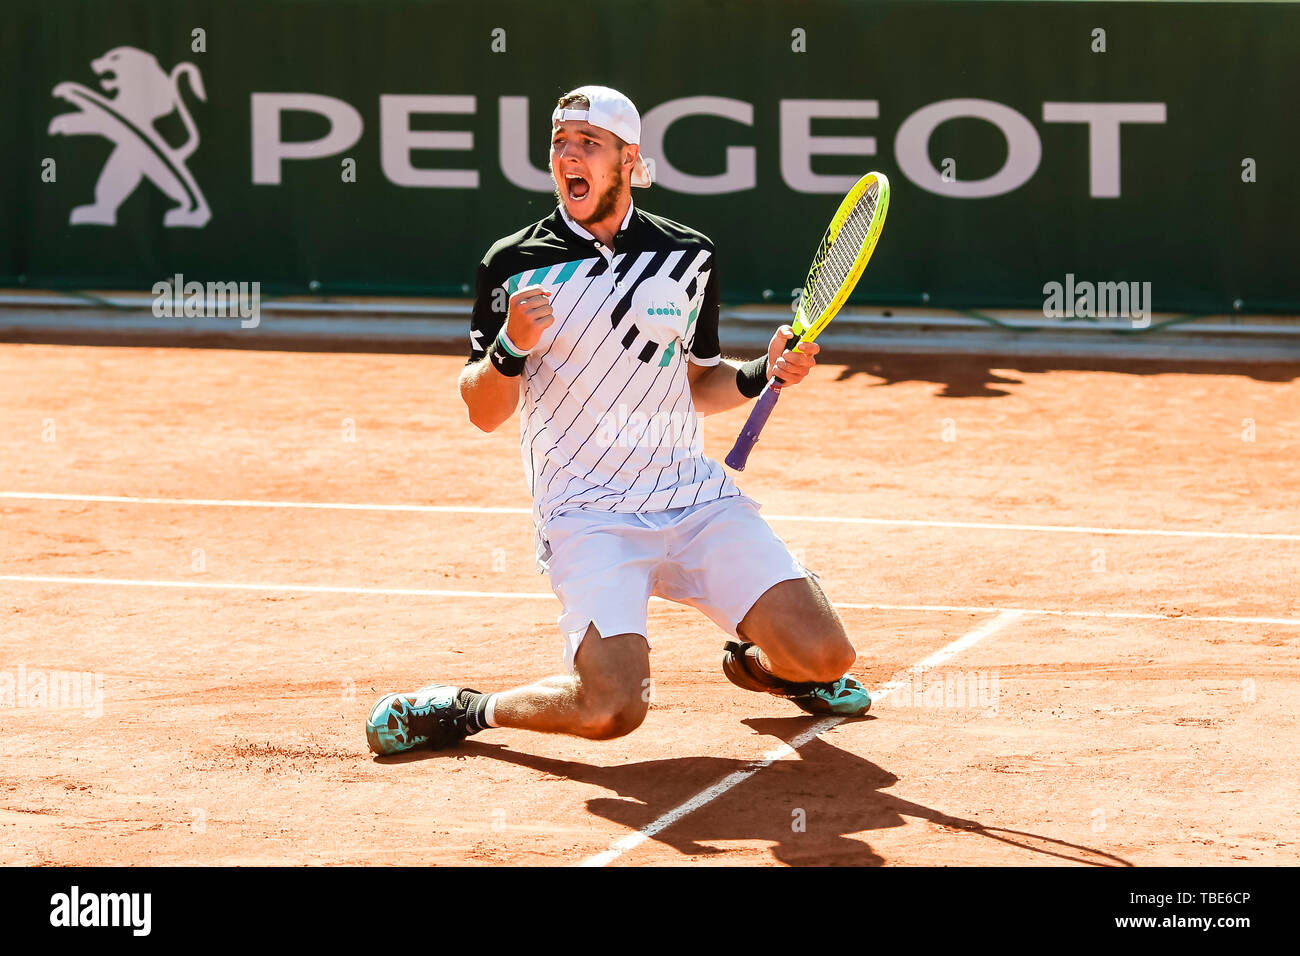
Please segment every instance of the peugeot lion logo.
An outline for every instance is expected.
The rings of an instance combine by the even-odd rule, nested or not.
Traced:
[[[72,209],[69,224],[115,225],[118,208],[146,177],[178,205],[164,214],[165,227],[204,227],[212,214],[185,162],[199,146],[199,133],[181,95],[180,78],[188,75],[193,92],[203,101],[207,101],[199,69],[192,63],[179,63],[168,76],[154,55],[134,47],[117,47],[90,64],[105,91],[116,93],[111,99],[76,82],[62,82],[55,86],[51,94],[78,107],[79,111],[58,116],[50,122],[49,135],[101,135],[116,144],[95,185],[95,202]],[[180,147],[169,147],[153,126],[156,121],[177,111],[189,137]]]

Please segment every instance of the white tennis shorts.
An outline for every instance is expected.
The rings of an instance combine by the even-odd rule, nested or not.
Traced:
[[[542,530],[540,563],[564,609],[558,622],[565,639],[564,664],[572,672],[577,649],[592,622],[603,637],[631,633],[647,636],[647,606],[652,595],[697,608],[734,637],[739,623],[764,592],[781,581],[804,578],[806,571],[761,517],[758,503],[742,494],[670,511],[641,513],[570,511],[551,518]]]

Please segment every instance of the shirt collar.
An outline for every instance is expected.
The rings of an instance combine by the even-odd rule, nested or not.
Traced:
[[[558,210],[564,222],[574,233],[580,237],[593,242],[599,242],[595,236],[569,216],[562,201],[558,205]],[[618,231],[620,234],[626,231],[632,219],[635,208],[634,201],[630,201],[628,211]]]

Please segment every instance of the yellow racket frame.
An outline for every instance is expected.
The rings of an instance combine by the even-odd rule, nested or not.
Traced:
[[[882,229],[889,203],[889,185],[887,177],[877,172],[871,172],[862,177],[844,197],[829,226],[815,255],[803,288],[792,329],[799,339],[793,350],[798,351],[804,342],[812,342],[835,316],[851,294],[873,252]],[[873,185],[877,186],[876,204],[866,230],[865,241],[853,235],[853,241],[860,244],[848,273],[831,299],[818,315],[809,321],[806,310],[814,284],[837,238],[862,197]],[[782,383],[778,376],[767,382],[725,461],[732,469],[744,470],[748,459],[777,401]]]
[[[801,343],[814,341],[847,301],[870,259],[882,230],[889,204],[890,190],[888,178],[880,172],[868,172],[848,192],[833,217],[815,257],[803,289],[798,310],[792,328]],[[809,320],[804,310],[824,258],[850,213],[873,183],[878,184],[877,200],[873,216],[868,229],[867,239],[858,253],[849,274],[821,314]]]

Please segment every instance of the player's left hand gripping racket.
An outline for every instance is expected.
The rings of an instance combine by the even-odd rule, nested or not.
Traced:
[[[851,293],[871,256],[882,229],[889,203],[889,184],[886,175],[872,171],[858,181],[842,201],[824,236],[811,265],[792,327],[794,334],[788,345],[797,349],[799,343],[813,341],[840,309]],[[725,458],[726,464],[735,470],[744,470],[748,458],[777,401],[782,381],[774,376],[766,385],[730,453]]]

